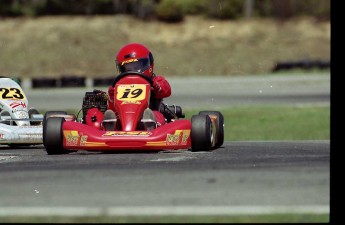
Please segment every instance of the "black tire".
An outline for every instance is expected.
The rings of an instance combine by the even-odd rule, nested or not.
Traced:
[[[45,122],[43,128],[43,143],[46,150],[49,155],[64,154],[68,153],[63,147],[63,131],[62,127],[65,120],[63,117],[49,117]]]
[[[45,125],[45,121],[52,115],[67,115],[67,112],[63,111],[47,111],[44,116],[43,121],[43,126]]]
[[[93,81],[93,86],[96,87],[100,86],[104,87],[108,87],[110,83],[111,85],[114,80],[114,77],[112,76],[110,77],[98,78],[94,78]]]
[[[217,117],[216,124],[216,143],[214,147],[214,149],[218,148],[222,146],[224,142],[224,118],[221,112],[217,111],[201,111],[200,110],[199,115],[213,115]]]
[[[40,114],[38,110],[34,108],[30,108],[28,111],[29,116],[30,120],[32,118],[34,114]],[[41,124],[42,122],[40,121],[31,121],[30,124],[34,126],[42,125]]]
[[[67,112],[63,111],[47,111],[44,116],[44,120],[45,120],[52,115],[67,115]]]
[[[69,75],[66,75],[60,78],[60,83],[61,87],[84,87],[86,86],[85,77],[81,77]]]
[[[52,87],[56,87],[57,85],[57,79],[53,78],[33,78],[32,81],[32,88],[41,88]]]
[[[191,144],[192,146],[191,151],[207,151],[211,150],[212,144],[212,135],[213,137],[212,130],[212,126],[210,117],[207,115],[193,115],[191,119],[192,126],[191,133]]]

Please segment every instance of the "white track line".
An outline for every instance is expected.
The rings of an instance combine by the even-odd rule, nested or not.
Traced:
[[[175,206],[162,206],[124,207],[0,207],[0,216],[166,216],[171,215],[175,216],[190,215],[207,215],[211,216],[230,215],[249,215],[272,214],[282,213],[301,214],[305,213],[318,214],[329,214],[330,210],[329,206],[323,205],[307,205],[305,206]]]

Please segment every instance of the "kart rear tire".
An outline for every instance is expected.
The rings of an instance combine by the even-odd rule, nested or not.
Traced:
[[[28,111],[29,116],[30,120],[32,118],[34,114],[40,114],[38,110],[34,108],[30,108]],[[30,125],[36,126],[41,125],[42,122],[40,121],[32,121],[31,120]]]
[[[216,142],[214,148],[214,149],[218,148],[222,146],[224,142],[224,118],[221,112],[217,111],[201,111],[200,110],[199,115],[205,115],[216,116],[217,118],[216,123],[215,121],[216,129]]]
[[[43,127],[44,125],[46,120],[52,115],[67,115],[67,112],[63,111],[48,111],[44,114],[43,123]]]
[[[63,147],[63,131],[62,127],[65,120],[63,117],[49,117],[45,122],[43,128],[43,143],[47,153],[50,155],[64,154],[69,153]]]
[[[44,116],[44,120],[51,116],[52,115],[67,115],[67,112],[63,111],[47,111]]]
[[[207,115],[193,115],[191,119],[192,126],[191,131],[191,151],[195,152],[198,151],[207,151],[211,150],[212,144],[212,139],[213,135],[212,130],[212,125],[210,117]]]

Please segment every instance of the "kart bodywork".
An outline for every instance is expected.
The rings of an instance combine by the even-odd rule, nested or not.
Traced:
[[[110,119],[104,118],[105,103],[98,105],[96,104],[102,101],[96,93],[93,98],[99,100],[93,101],[85,98],[91,94],[88,92],[84,98],[83,107],[84,116],[81,120],[77,116],[63,112],[47,112],[44,117],[43,136],[44,145],[48,154],[62,154],[80,150],[100,151],[133,150],[151,150],[155,151],[164,150],[189,149],[193,151],[210,150],[218,148],[223,144],[224,134],[224,120],[222,114],[217,111],[202,111],[197,115],[193,115],[191,120],[185,119],[180,106],[167,106],[163,104],[161,112],[166,116],[166,124],[159,126],[151,130],[145,130],[145,123],[156,123],[143,117],[144,110],[148,108],[151,95],[152,80],[139,73],[133,72],[129,72],[118,75],[113,84],[115,88],[114,97],[114,106],[116,113],[116,118]],[[105,123],[114,123],[115,130],[105,130]],[[85,102],[89,102],[88,107],[85,107]]]
[[[24,92],[18,83],[14,79],[5,77],[0,77],[0,144],[3,145],[15,146],[22,145],[37,145],[43,143],[43,138],[42,134],[43,128],[42,124],[43,120],[43,115],[38,113],[36,109],[32,108],[28,109],[28,100]]]

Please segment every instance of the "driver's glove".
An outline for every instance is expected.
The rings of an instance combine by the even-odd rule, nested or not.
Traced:
[[[159,83],[160,82],[158,82],[154,80],[153,83],[153,92],[156,93],[160,92],[161,91],[161,87]]]
[[[170,85],[166,79],[164,77],[160,76],[155,76],[153,79],[153,84],[154,94],[155,98],[165,98],[170,96],[171,94],[171,89]]]

